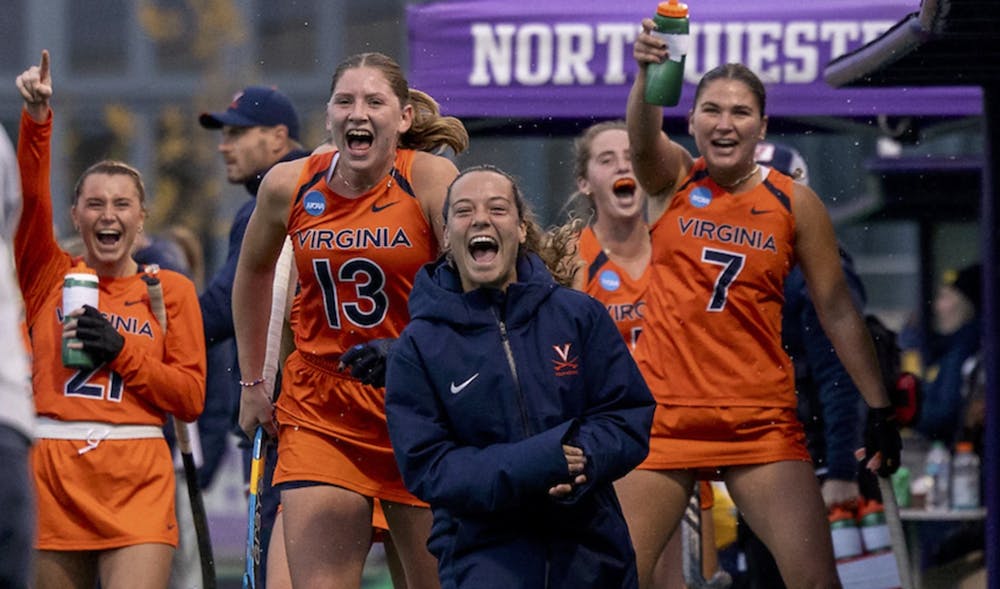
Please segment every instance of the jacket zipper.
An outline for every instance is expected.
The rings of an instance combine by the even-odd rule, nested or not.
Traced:
[[[524,434],[526,438],[532,435],[522,390],[520,384],[515,362],[507,332],[505,322],[493,311],[497,320],[501,336],[501,340],[505,353],[515,384],[517,395],[518,404],[521,416]]]

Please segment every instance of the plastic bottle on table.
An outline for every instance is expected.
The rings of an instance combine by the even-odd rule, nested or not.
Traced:
[[[690,38],[689,33],[688,6],[676,0],[669,0],[658,5],[657,12],[653,19],[655,23],[653,34],[666,41],[669,57],[662,63],[651,63],[646,66],[646,84],[644,99],[646,103],[665,106],[674,106],[678,104],[683,83],[684,66]]]
[[[845,505],[833,505],[830,510],[828,517],[830,525],[835,557],[837,561],[858,556],[863,553],[862,541],[859,529],[856,522],[854,512]]]
[[[952,482],[951,505],[953,509],[974,509],[980,507],[980,460],[974,451],[972,443],[968,442],[959,442],[956,447],[956,451],[952,466]]]
[[[69,322],[68,314],[86,305],[98,308],[99,296],[99,280],[96,272],[80,262],[65,275],[62,296],[63,323]],[[89,369],[94,367],[94,362],[84,350],[69,348],[67,344],[80,341],[73,338],[63,338],[62,343],[62,364],[69,368]]]
[[[873,500],[862,500],[858,513],[858,520],[863,544],[866,552],[877,552],[891,548],[891,539],[884,511],[883,504]]]
[[[927,496],[926,505],[929,510],[947,510],[950,506],[950,483],[951,457],[948,449],[942,441],[934,441],[926,457],[925,468],[925,474],[931,478],[933,482]]]

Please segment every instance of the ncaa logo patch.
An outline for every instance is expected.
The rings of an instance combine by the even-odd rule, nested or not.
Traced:
[[[602,271],[599,277],[599,283],[604,290],[611,291],[615,291],[621,286],[621,280],[618,274],[611,269]]]
[[[708,206],[712,199],[712,194],[710,189],[706,187],[700,186],[693,189],[689,194],[689,201],[691,205],[697,208],[704,208]]]
[[[324,195],[318,191],[310,191],[305,196],[303,202],[303,206],[306,213],[312,216],[320,216],[325,212],[326,204]]]

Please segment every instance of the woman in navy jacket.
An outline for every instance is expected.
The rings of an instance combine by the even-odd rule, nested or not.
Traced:
[[[539,232],[512,177],[493,167],[479,167],[464,171],[451,185],[444,207],[446,256],[419,271],[409,302],[411,321],[394,347],[388,365],[386,403],[390,436],[406,487],[431,506],[435,519],[428,547],[438,559],[442,588],[535,587],[637,587],[634,553],[612,482],[627,473],[646,456],[653,408],[652,396],[604,307],[585,294],[557,285],[538,254]]]

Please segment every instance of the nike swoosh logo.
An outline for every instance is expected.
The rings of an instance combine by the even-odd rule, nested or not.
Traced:
[[[754,207],[753,206],[749,212],[753,215],[758,215],[768,213],[772,211],[769,209],[762,210],[758,210]]]
[[[398,203],[400,201],[393,201],[379,207],[377,203],[373,203],[370,210],[374,213],[377,213]]]
[[[125,301],[124,304],[126,306],[130,306],[143,303],[145,302],[145,299],[138,299],[140,300],[129,301]]]
[[[452,394],[458,394],[463,390],[480,375],[476,373],[468,379],[460,384],[456,385],[453,381],[450,385],[450,390]]]

